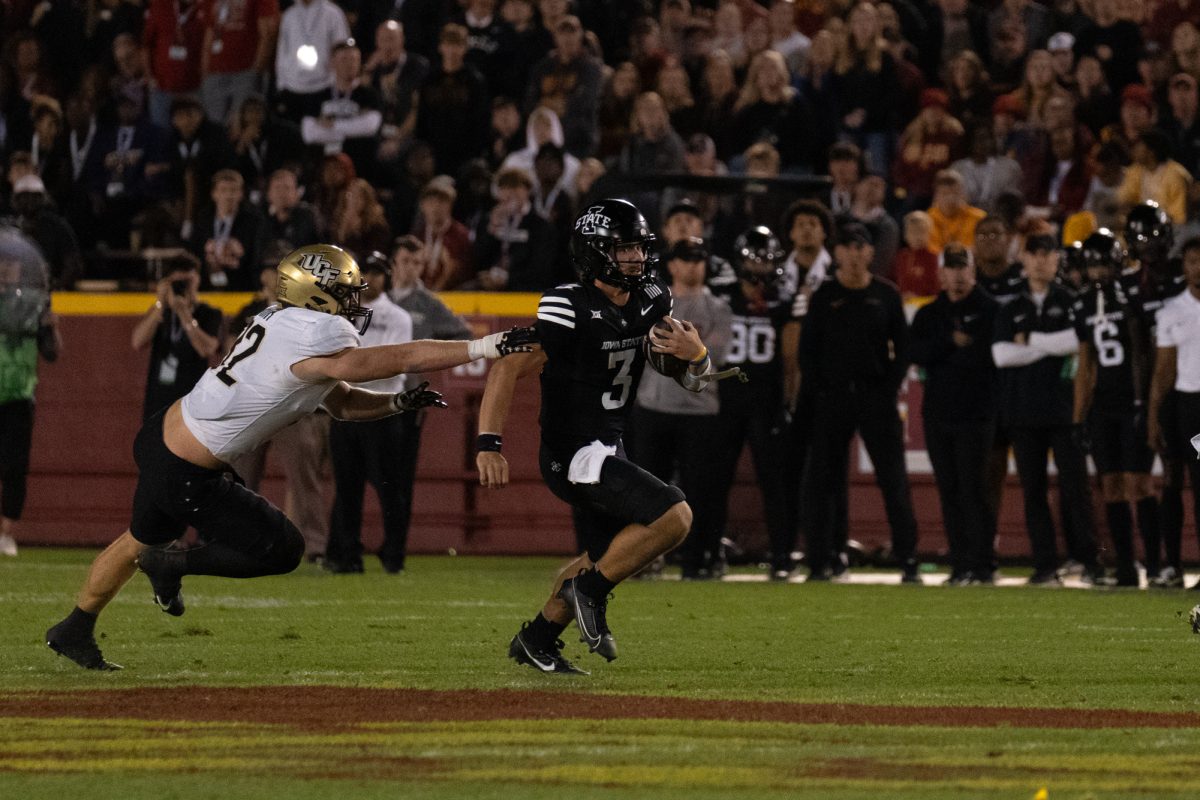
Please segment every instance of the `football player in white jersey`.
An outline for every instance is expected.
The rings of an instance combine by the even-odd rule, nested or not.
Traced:
[[[228,465],[235,457],[253,449],[287,425],[321,407],[338,420],[371,420],[445,403],[425,385],[402,393],[373,392],[348,385],[414,372],[431,372],[476,360],[529,351],[536,337],[532,329],[515,329],[470,341],[422,341],[375,347],[358,346],[372,314],[358,302],[364,283],[358,265],[348,253],[333,245],[311,245],[290,253],[279,265],[278,304],[256,315],[219,366],[208,370],[188,395],[146,421],[133,446],[139,473],[130,527],[95,559],[72,612],[47,632],[47,646],[87,669],[120,669],[104,658],[94,639],[95,619],[139,567],[148,575],[159,607],[176,617],[184,612],[180,579],[189,574],[244,578],[291,572],[300,562],[304,545],[300,532],[277,508],[239,483]],[[205,544],[185,550],[170,546],[192,525],[198,530]]]

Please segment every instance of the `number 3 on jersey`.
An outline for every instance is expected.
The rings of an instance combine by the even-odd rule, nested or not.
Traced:
[[[635,358],[636,349],[627,349],[623,350],[610,352],[608,364],[609,369],[616,369],[617,373],[613,378],[613,389],[602,396],[602,408],[610,411],[622,408],[628,400],[633,381],[631,373]]]
[[[246,329],[234,343],[229,353],[221,363],[215,376],[227,386],[232,386],[238,381],[230,375],[230,370],[239,362],[253,355],[261,345],[266,331],[261,325],[255,324]],[[239,347],[244,342],[249,342],[248,346],[239,351]]]
[[[1094,333],[1093,337],[1099,363],[1104,367],[1113,367],[1121,365],[1124,361],[1125,355],[1123,346],[1118,337],[1120,332],[1118,326],[1112,321],[1106,319],[1096,324],[1093,329]]]

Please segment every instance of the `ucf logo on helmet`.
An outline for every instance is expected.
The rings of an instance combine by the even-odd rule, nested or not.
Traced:
[[[297,264],[300,268],[313,274],[316,282],[323,288],[330,286],[335,282],[341,272],[323,254],[310,252],[302,255]]]
[[[588,208],[587,212],[581,215],[576,222],[576,231],[584,235],[595,235],[601,230],[612,230],[612,219],[603,213],[605,209],[603,205],[596,205]]]

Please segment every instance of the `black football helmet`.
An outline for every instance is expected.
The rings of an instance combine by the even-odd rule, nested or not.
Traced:
[[[1130,257],[1142,264],[1152,268],[1160,267],[1167,259],[1174,242],[1173,222],[1163,209],[1155,201],[1146,201],[1131,209],[1125,222],[1125,239]]]
[[[764,226],[755,226],[741,234],[734,243],[733,260],[738,276],[749,283],[767,286],[778,286],[784,279],[784,261],[787,254],[780,241],[770,229]]]
[[[598,280],[618,288],[629,291],[653,281],[659,256],[656,245],[657,239],[651,232],[645,218],[633,204],[625,200],[608,198],[588,206],[576,217],[569,244],[570,254],[577,270],[584,281]],[[618,245],[641,244],[645,255],[640,273],[632,275],[623,272],[616,256]]]
[[[1106,228],[1101,228],[1084,239],[1081,246],[1081,258],[1086,277],[1091,283],[1104,284],[1109,283],[1123,268],[1126,255],[1124,248],[1114,233]]]

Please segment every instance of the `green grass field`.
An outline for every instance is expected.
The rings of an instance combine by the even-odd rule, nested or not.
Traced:
[[[612,665],[586,653],[569,628],[567,655],[592,672],[590,677],[543,676],[506,660],[507,641],[540,604],[558,563],[550,559],[415,557],[405,575],[330,576],[309,565],[288,577],[246,581],[187,578],[188,614],[171,619],[152,606],[145,576],[136,576],[97,626],[105,655],[127,668],[119,673],[87,673],[46,649],[42,633],[69,609],[92,552],[26,549],[18,559],[0,561],[0,798],[191,798],[195,797],[666,798],[1031,798],[1044,787],[1048,798],[1194,798],[1200,795],[1200,644],[1184,621],[1196,593],[740,583],[627,582],[619,588],[608,614],[622,653]],[[230,697],[214,687],[255,688],[261,704],[217,708]]]

